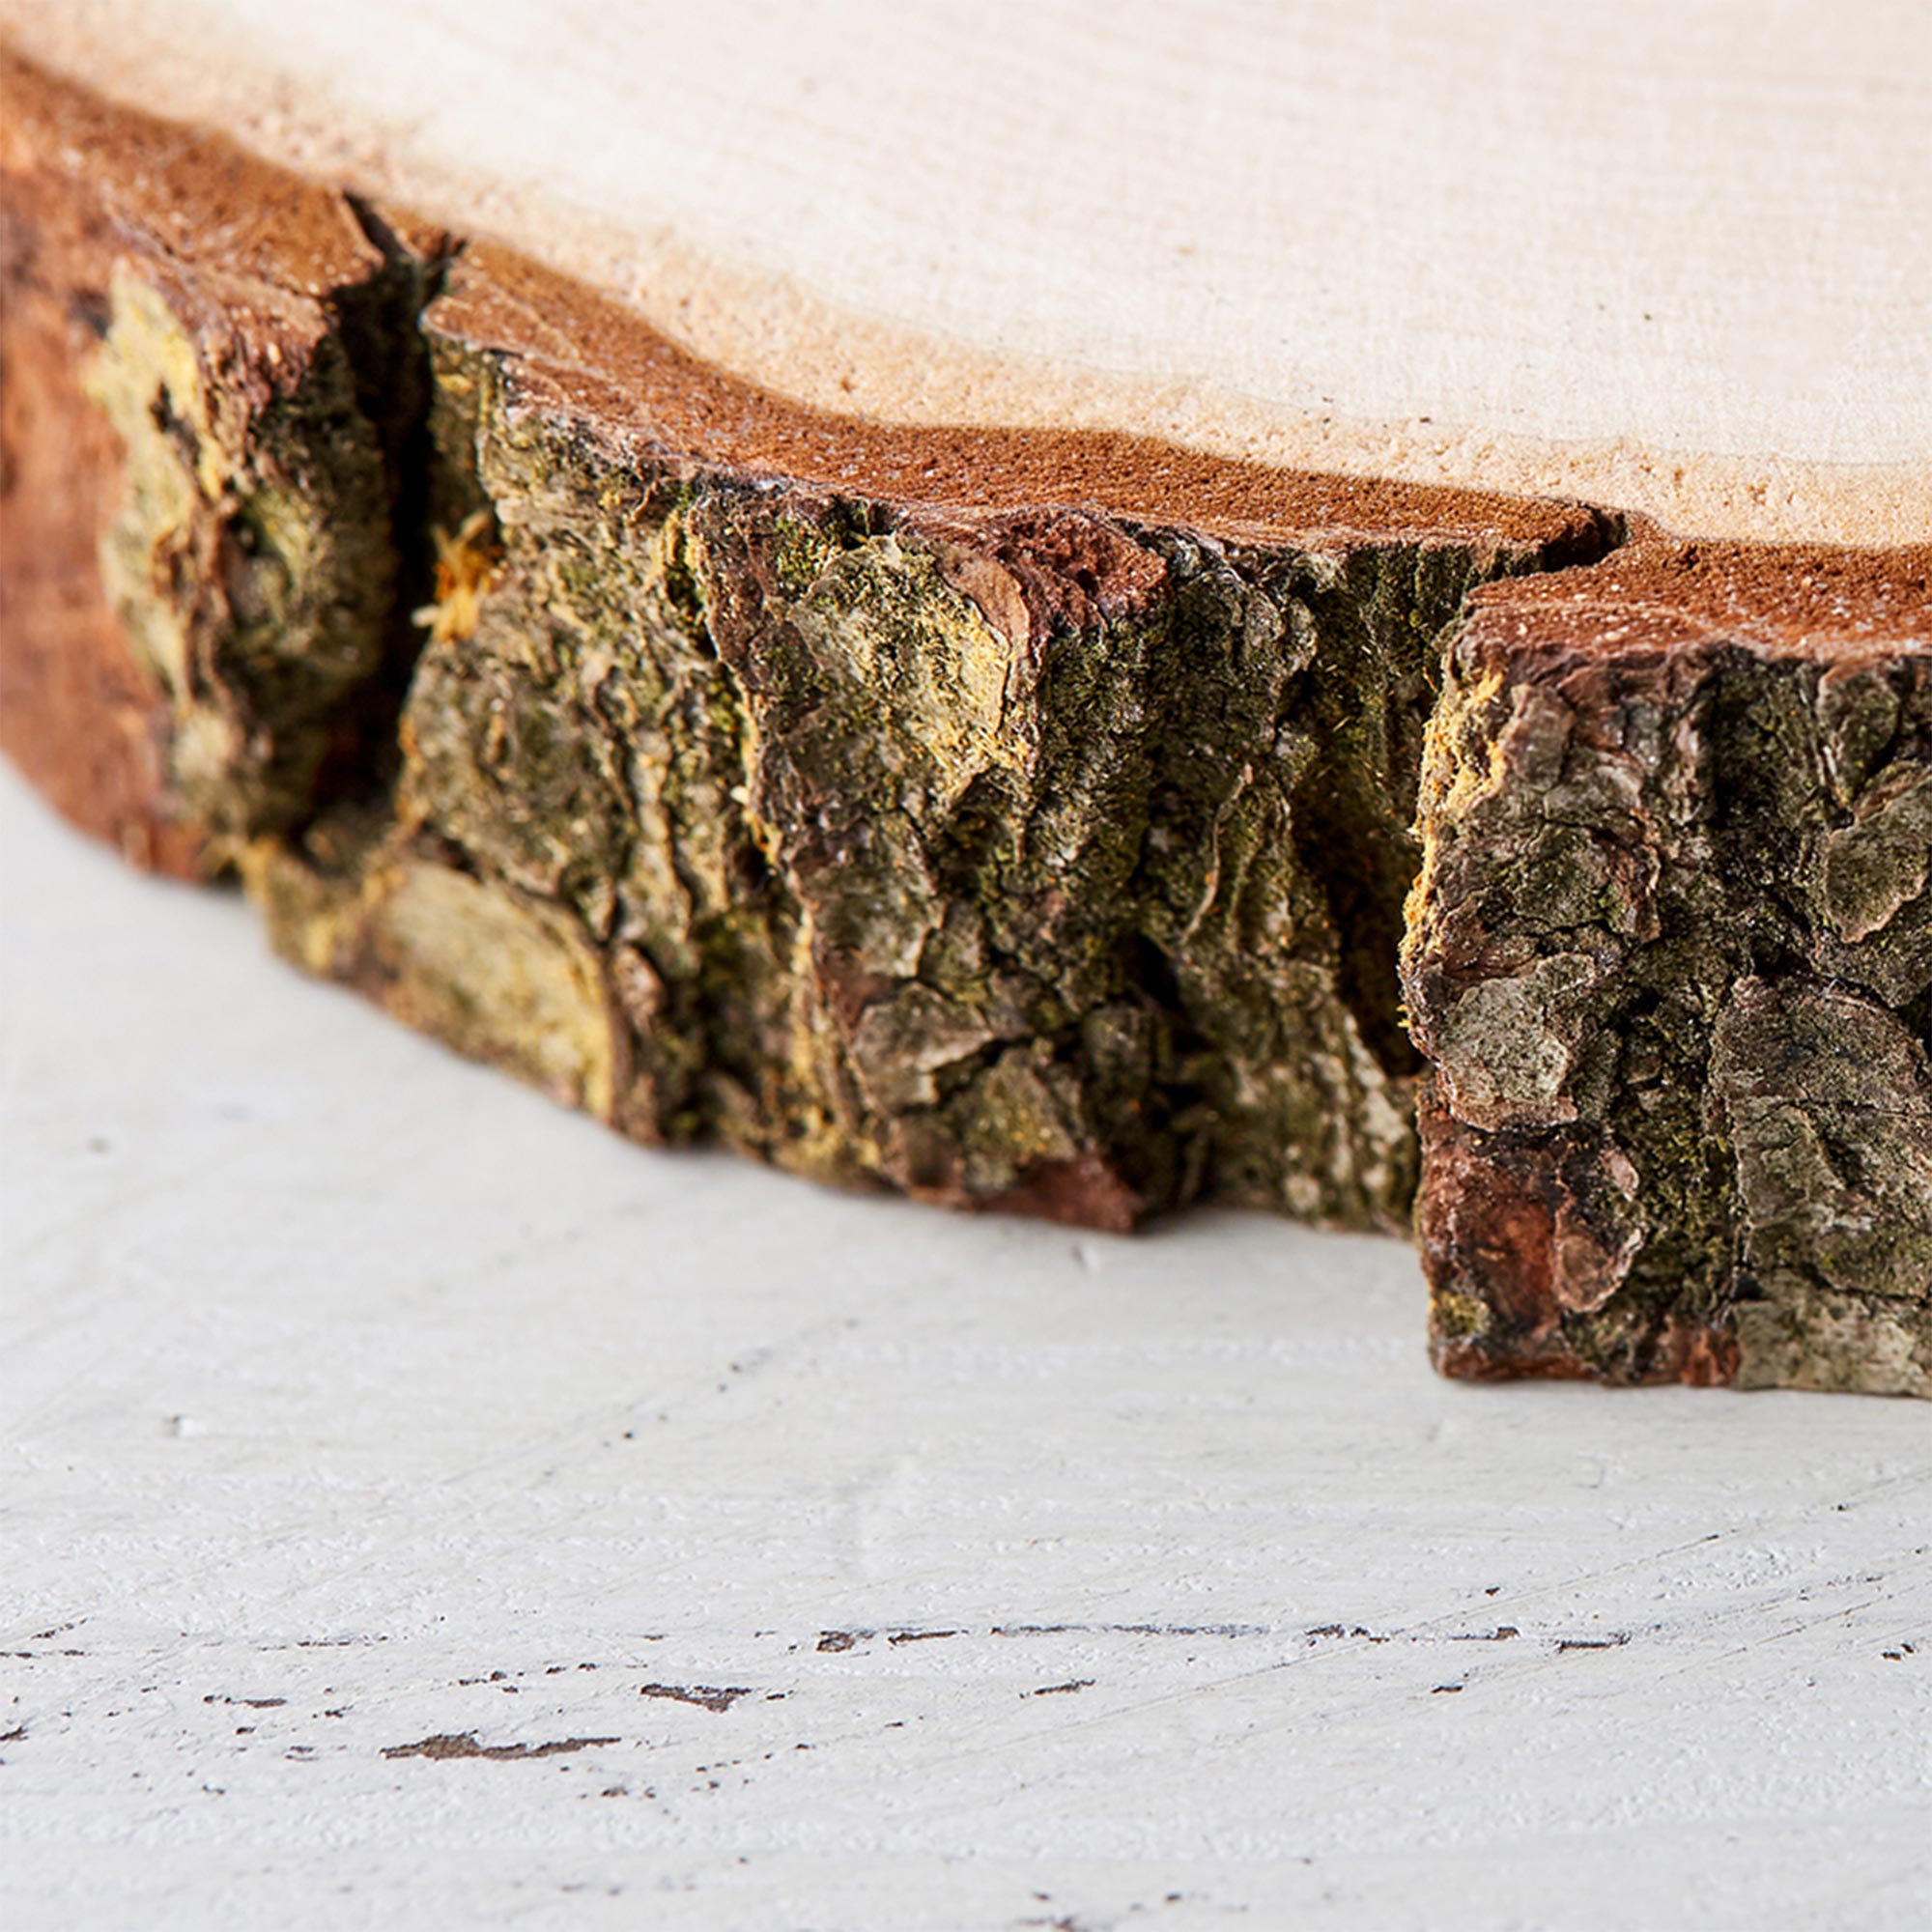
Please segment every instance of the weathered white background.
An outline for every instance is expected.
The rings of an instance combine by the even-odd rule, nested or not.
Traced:
[[[1848,1398],[1445,1386],[1424,1366],[1417,1270],[1402,1247],[1208,1216],[1131,1242],[836,1197],[721,1158],[644,1154],[269,962],[237,903],[136,879],[57,827],[6,778],[0,816],[0,1918],[9,1927],[526,1925],[834,1927],[1900,1927],[1932,1923],[1932,1406]]]

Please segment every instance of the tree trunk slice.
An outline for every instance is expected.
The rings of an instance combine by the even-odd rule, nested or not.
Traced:
[[[773,365],[699,300],[679,344],[651,323],[666,289],[772,287],[657,248],[650,299],[608,268],[629,206],[563,222],[543,195],[483,202],[500,242],[439,225],[464,174],[348,82],[237,124],[254,152],[113,101],[142,10],[13,8],[17,37],[89,84],[7,62],[0,737],[62,809],[145,864],[243,874],[284,953],[645,1141],[718,1137],[810,1175],[1113,1227],[1206,1196],[1348,1226],[1406,1226],[1420,1166],[1439,1362],[1451,1371],[1931,1389],[1925,851],[1918,809],[1929,607],[1926,467],[1911,409],[1832,412],[1764,461],[1642,444],[1494,428],[1432,445],[1330,427],[1317,471],[1281,398],[1217,417],[1218,338],[1206,332],[1184,421],[1130,385],[1045,384],[1022,357],[973,391],[1004,324],[916,363],[900,318],[846,330],[846,407],[827,410],[825,302],[793,275]],[[161,103],[218,126],[213,89],[270,72],[238,4],[233,57],[195,71],[156,51]],[[1891,543],[1875,551],[1681,542],[1683,529]],[[1521,492],[1609,474],[1636,484],[1599,506]],[[1756,705],[1796,717],[1789,773],[1753,734]],[[1912,378],[1919,352],[1885,328],[1872,388]],[[349,157],[316,145],[328,120],[384,140]],[[1417,1048],[1405,1037],[1396,954],[1415,874],[1406,974]],[[1853,658],[1882,697],[1841,723]],[[1805,1131],[1826,1151],[1802,1174],[1785,1155]]]

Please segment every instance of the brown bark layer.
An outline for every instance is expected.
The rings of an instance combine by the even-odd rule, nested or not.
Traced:
[[[396,270],[340,195],[264,171],[234,149],[102,105],[2,58],[7,113],[0,125],[0,592],[7,604],[0,675],[0,744],[70,816],[145,863],[182,873],[216,869],[243,840],[303,812],[350,696],[382,660],[398,584],[390,529],[394,488],[384,425],[372,413],[381,346],[368,340]]]

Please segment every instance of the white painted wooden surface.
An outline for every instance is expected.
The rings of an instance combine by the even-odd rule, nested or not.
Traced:
[[[135,879],[52,824],[8,777],[0,809],[0,1923],[38,1927],[508,1925],[805,1927],[1923,1927],[1932,1918],[1932,1407],[1862,1399],[1445,1386],[1424,1367],[1417,1272],[1403,1248],[1230,1217],[1194,1219],[1136,1243],[836,1197],[721,1158],[644,1154],[269,962],[237,904]]]

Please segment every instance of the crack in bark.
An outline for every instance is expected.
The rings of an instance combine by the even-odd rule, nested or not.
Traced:
[[[154,488],[128,502],[124,610],[160,652],[180,627],[145,562],[180,548],[155,490],[189,502],[206,544],[240,516],[267,531],[233,609],[309,612],[335,637],[357,595],[354,651],[310,653],[294,631],[268,676],[227,643],[222,612],[193,614],[201,658],[167,724],[173,780],[157,806],[196,832],[204,865],[238,863],[286,954],[644,1140],[720,1139],[817,1177],[1117,1227],[1207,1194],[1342,1225],[1403,1227],[1415,1176],[1411,1078],[1387,962],[1413,857],[1406,818],[1440,639],[1474,582],[1602,553],[1619,532],[1579,511],[1560,537],[1242,541],[1066,506],[961,509],[757,477],[640,443],[554,379],[553,329],[514,293],[506,305],[538,347],[513,353],[469,339],[449,295],[476,253],[350,197],[356,242],[319,281],[178,254],[128,255],[137,293],[103,300],[109,334],[126,324],[124,423],[149,425]],[[425,637],[411,615],[431,600],[434,551],[483,517],[502,554]],[[211,318],[242,326],[228,360],[212,355]],[[223,493],[199,474],[216,457],[247,486]],[[339,538],[353,528],[382,567],[359,568]]]

